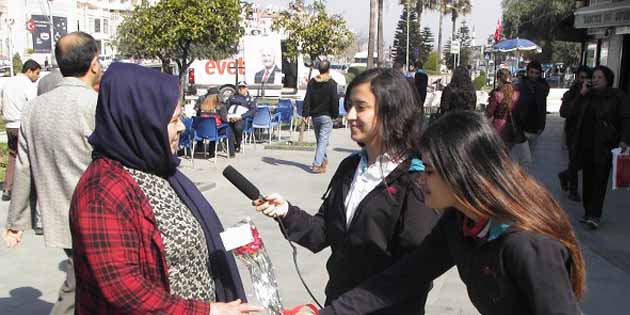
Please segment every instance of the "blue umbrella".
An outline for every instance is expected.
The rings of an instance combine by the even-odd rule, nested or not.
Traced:
[[[517,51],[535,51],[539,53],[542,52],[542,48],[530,40],[517,38],[515,39],[510,39],[506,40],[496,43],[493,47],[495,51],[504,52],[502,53]]]

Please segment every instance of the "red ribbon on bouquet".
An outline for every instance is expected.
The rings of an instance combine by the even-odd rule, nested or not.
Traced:
[[[312,304],[308,304],[304,305],[300,305],[292,309],[284,310],[283,310],[282,314],[285,315],[296,315],[305,308],[306,308],[310,309],[313,313],[314,315],[319,314],[319,310]]]

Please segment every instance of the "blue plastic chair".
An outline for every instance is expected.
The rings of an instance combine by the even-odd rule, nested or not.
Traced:
[[[269,134],[269,143],[271,143],[273,131],[276,126],[279,126],[280,113],[275,113],[277,114],[272,115],[269,107],[257,107],[255,115],[253,119],[252,126],[253,129],[267,129]],[[254,135],[254,142],[256,145],[256,140]]]
[[[247,117],[244,122],[244,127],[242,133],[242,139],[241,148],[242,152],[245,152],[245,144],[249,144],[252,139],[253,139],[254,135],[254,129],[252,125],[253,121],[252,117]]]
[[[226,145],[226,150],[228,158],[229,159],[229,140],[225,133],[222,135],[219,134],[219,130],[229,127],[227,124],[220,126],[222,127],[217,128],[216,121],[214,117],[193,117],[193,128],[195,132],[195,141],[203,140],[204,144],[204,157],[208,158],[207,157],[207,146],[208,142],[215,141],[215,151],[214,163],[216,164],[218,152],[218,143],[224,140]]]
[[[187,155],[187,151],[190,151],[190,157],[193,168],[194,168],[194,161],[195,137],[195,133],[192,127],[193,123],[193,119],[191,118],[183,117],[182,121],[186,128],[184,132],[180,135],[179,142],[179,149],[183,149],[186,157]]]
[[[345,98],[344,97],[340,97],[339,100],[339,105],[338,109],[339,115],[342,119],[342,122],[345,128],[347,128],[347,112],[345,109],[344,102]]]
[[[293,130],[293,126],[294,108],[291,100],[285,99],[281,99],[278,103],[277,111],[280,115],[279,122],[280,122],[279,129],[279,139],[283,138],[282,137],[282,123],[289,123],[289,132],[290,134],[289,139],[291,139]]]

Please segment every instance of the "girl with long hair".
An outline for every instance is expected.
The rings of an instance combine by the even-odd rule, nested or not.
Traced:
[[[475,110],[477,98],[476,95],[476,91],[471,79],[470,73],[466,67],[460,66],[455,69],[450,83],[444,88],[440,102],[440,109],[439,107],[440,115],[451,111],[464,110]]]
[[[414,93],[404,76],[398,70],[377,68],[363,72],[354,79],[347,88],[345,107],[348,113],[347,118],[351,127],[351,138],[362,147],[362,151],[353,154],[342,161],[331,181],[318,214],[312,215],[288,202],[276,193],[256,202],[257,210],[268,216],[278,218],[286,228],[284,236],[316,253],[329,246],[332,252],[327,264],[329,281],[326,287],[327,304],[371,277],[385,270],[422,243],[425,237],[431,230],[438,218],[434,211],[425,207],[419,187],[413,184],[417,178],[416,166],[412,160],[414,153],[414,140],[420,133],[422,120]],[[384,314],[415,315],[424,313],[424,306],[430,284],[429,280],[416,283],[418,289],[411,295],[371,315]]]
[[[506,145],[510,147],[515,143],[521,143],[525,141],[524,135],[520,129],[514,124],[513,111],[519,97],[519,92],[513,87],[510,72],[506,69],[501,69],[497,71],[496,80],[499,86],[490,93],[488,101],[488,106],[485,112],[486,116],[490,121]]]
[[[581,314],[578,301],[585,291],[585,266],[580,247],[566,213],[546,189],[509,158],[503,143],[486,119],[480,114],[471,111],[449,113],[427,128],[419,143],[425,169],[419,182],[428,207],[444,210],[444,214],[435,228],[418,249],[394,266],[332,302],[321,314],[367,314],[409,297],[416,291],[417,283],[424,283],[437,277],[456,265],[461,278],[467,287],[470,299],[482,315]]]

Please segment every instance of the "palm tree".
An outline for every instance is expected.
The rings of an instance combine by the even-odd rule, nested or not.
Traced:
[[[378,12],[377,13],[378,7],[378,0],[370,0],[370,15],[369,24],[368,45],[367,68],[369,69],[374,66],[373,54],[374,56],[374,47],[376,27],[376,23]]]
[[[377,65],[381,67],[384,66],[384,50],[383,27],[383,8],[384,0],[378,0],[378,11],[377,42]]]
[[[450,7],[451,11],[452,29],[452,37],[454,41],[456,31],[456,21],[459,15],[466,15],[470,13],[472,9],[471,0],[451,0]]]

